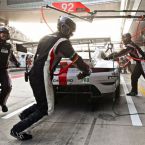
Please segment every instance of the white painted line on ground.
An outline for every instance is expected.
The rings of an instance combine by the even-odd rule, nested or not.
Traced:
[[[127,101],[129,112],[131,114],[137,113],[137,111],[133,101],[131,97],[132,96],[127,96],[125,95]],[[132,123],[133,126],[142,126],[142,123],[138,114],[134,115],[130,115]],[[125,92],[125,94],[128,93],[128,89],[125,82],[124,78],[121,76],[121,83],[122,81],[123,88]]]
[[[33,105],[34,103],[35,102],[31,103],[30,104],[19,109],[13,112],[2,117],[2,119],[6,119],[10,118],[15,115],[21,112],[27,108]]]

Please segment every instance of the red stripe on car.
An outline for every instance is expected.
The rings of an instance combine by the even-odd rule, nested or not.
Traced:
[[[64,73],[60,74],[58,78],[59,80],[59,85],[67,85],[67,75],[68,69],[69,68],[65,69]],[[63,69],[64,68],[67,66],[67,62],[60,62],[60,73]]]

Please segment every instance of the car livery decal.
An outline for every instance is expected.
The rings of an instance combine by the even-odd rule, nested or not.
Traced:
[[[67,68],[64,73],[59,75],[58,80],[59,78],[59,85],[67,85],[67,76],[68,68]],[[68,65],[67,62],[60,62],[60,67],[61,65],[60,69],[60,73],[63,69],[63,65],[64,67]]]
[[[86,78],[82,79],[82,83],[89,83],[90,82],[89,77],[84,77]]]

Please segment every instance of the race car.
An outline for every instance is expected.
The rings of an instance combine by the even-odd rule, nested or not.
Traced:
[[[78,53],[91,68],[92,72],[90,76],[88,76],[81,80],[78,80],[77,76],[80,72],[73,63],[69,68],[65,68],[72,62],[68,59],[62,59],[55,71],[54,74],[53,83],[55,95],[66,94],[87,94],[91,96],[92,97],[100,97],[105,95],[105,96],[113,93],[116,97],[119,95],[120,77],[120,72],[118,63],[112,60],[105,60],[103,59],[104,53],[97,48],[95,48],[95,51],[90,53],[90,51],[79,51]],[[64,68],[65,70],[66,71],[61,74],[60,73]]]

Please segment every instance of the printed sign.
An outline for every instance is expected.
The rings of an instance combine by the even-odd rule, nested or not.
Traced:
[[[90,9],[88,8],[80,2],[56,2],[52,3],[53,6],[59,9],[70,13],[85,12],[90,12]]]

